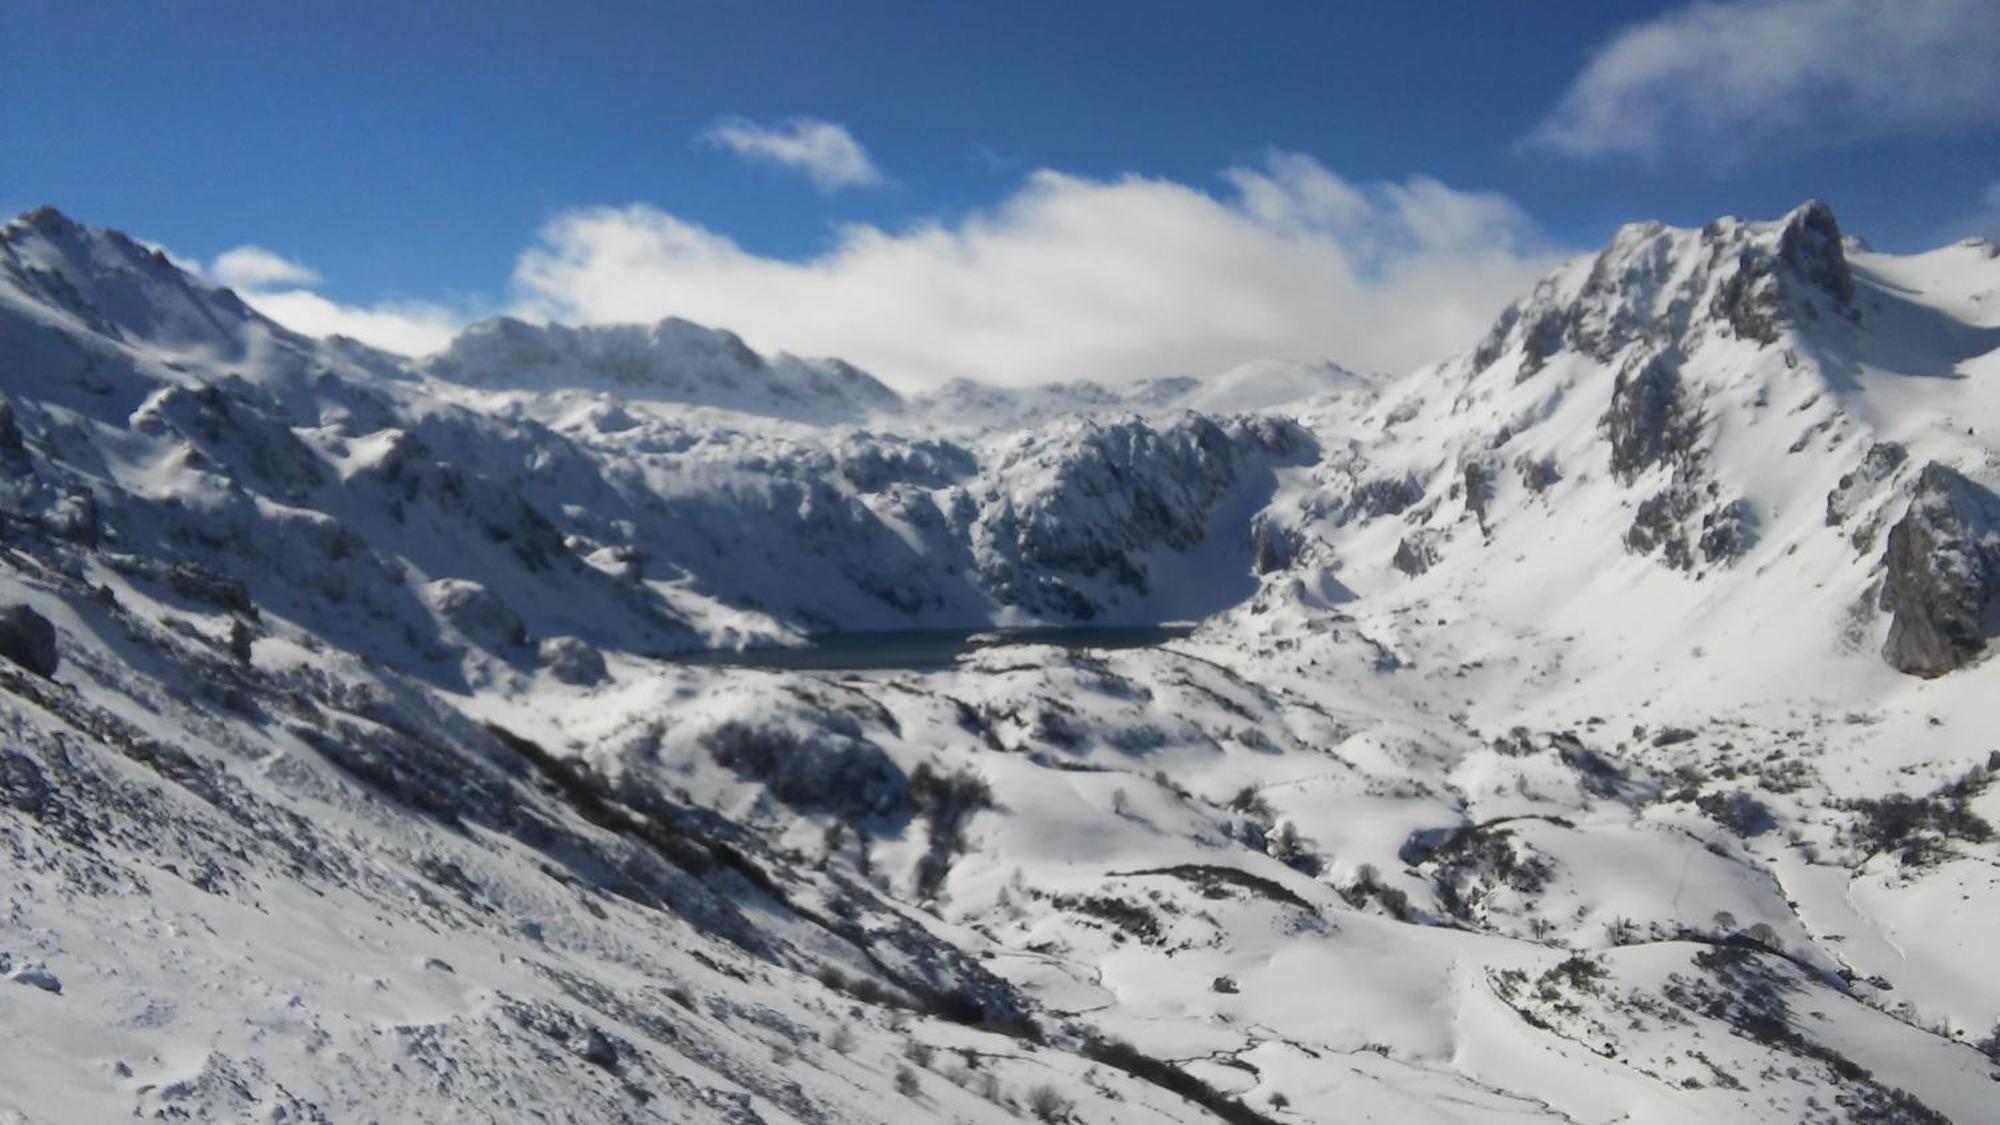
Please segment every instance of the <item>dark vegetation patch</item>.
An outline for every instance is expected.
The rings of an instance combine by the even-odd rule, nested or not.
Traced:
[[[1083,1054],[1092,1060],[1119,1070],[1173,1093],[1205,1109],[1229,1125],[1277,1125],[1274,1120],[1216,1089],[1200,1079],[1163,1060],[1146,1055],[1127,1043],[1113,1038],[1093,1036],[1085,1041]]]
[[[1881,798],[1856,798],[1845,804],[1857,817],[1850,834],[1868,857],[1891,851],[1902,865],[1917,867],[1935,863],[1949,856],[1947,841],[1955,840],[1981,844],[1993,838],[1992,825],[1971,810],[1971,803],[1987,786],[1991,776],[1984,767],[1975,767],[1961,777],[1922,797],[1894,793]]]
[[[1243,890],[1249,894],[1313,913],[1317,912],[1310,902],[1276,881],[1229,866],[1182,864],[1161,868],[1108,873],[1114,877],[1131,877],[1155,875],[1175,877],[1191,884],[1208,899],[1230,898],[1229,889]]]

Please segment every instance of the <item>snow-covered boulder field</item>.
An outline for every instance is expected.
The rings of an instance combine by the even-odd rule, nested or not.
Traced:
[[[423,362],[287,331],[137,240],[38,209],[0,229],[0,1119],[1161,1122],[1991,1121],[2000,1071],[2000,980],[1983,963],[2000,911],[2000,672],[2000,254],[1978,241],[1906,257],[1870,252],[1813,203],[1775,221],[1636,226],[1546,278],[1462,356],[1391,378],[1273,364],[1123,387],[950,385],[910,399],[840,360],[759,355],[730,333],[686,323],[576,328],[492,321]],[[948,667],[804,672],[675,659],[699,649],[801,645],[824,633],[1172,623],[1200,624],[1152,647],[976,645]]]

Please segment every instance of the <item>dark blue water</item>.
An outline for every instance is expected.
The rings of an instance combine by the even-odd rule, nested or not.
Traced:
[[[979,649],[1028,645],[1048,645],[1084,649],[1124,649],[1150,647],[1191,634],[1193,625],[1168,624],[1107,627],[1048,627],[1009,629],[934,629],[822,634],[806,646],[710,650],[674,656],[675,660],[694,664],[806,671],[901,670],[931,670],[949,667],[962,655]]]

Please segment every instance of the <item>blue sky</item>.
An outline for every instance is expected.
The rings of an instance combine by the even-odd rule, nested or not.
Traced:
[[[650,303],[585,298],[639,282],[549,243],[549,230],[595,206],[623,207],[629,240],[592,243],[605,261],[647,243],[652,276],[722,252],[659,249],[657,218],[727,243],[731,272],[695,274],[753,310],[782,301],[744,279],[760,269],[799,299],[825,305],[827,285],[864,307],[854,277],[881,278],[888,255],[843,254],[858,223],[910,258],[917,229],[965,240],[968,222],[995,240],[977,254],[989,273],[1016,259],[1008,224],[1073,233],[1050,215],[1084,196],[1116,213],[1131,200],[1088,190],[1132,177],[1211,197],[1243,214],[1241,170],[1287,185],[1283,225],[1324,236],[1357,286],[1405,267],[1413,215],[1389,194],[1431,181],[1476,205],[1483,237],[1420,260],[1426,268],[1498,248],[1522,267],[1484,276],[1489,288],[1519,283],[1551,255],[1600,243],[1617,223],[1648,217],[1693,225],[1723,213],[1770,217],[1811,196],[1829,200],[1847,228],[1886,248],[1909,249],[1992,228],[2000,211],[1999,5],[1958,0],[1762,0],[1711,6],[1623,3],[1440,4],[926,3],[459,4],[11,1],[0,14],[8,54],[0,86],[0,207],[53,203],[87,222],[121,227],[201,263],[248,243],[310,269],[257,276],[344,309],[427,313],[452,321],[507,309],[590,320],[693,308],[713,318],[739,306],[683,297],[697,277],[664,279]],[[828,327],[800,333],[751,324],[759,346],[843,345],[890,366],[978,369],[979,363],[895,352],[888,325],[850,340]],[[846,173],[772,157],[801,121],[823,122]],[[1054,355],[1052,377],[1120,367],[1111,341],[1087,353],[1033,352],[999,362],[1007,379]],[[522,286],[523,255],[536,245],[570,261],[565,280]],[[1008,295],[992,332],[1049,330],[1049,318]],[[1370,199],[1363,211],[1328,220],[1311,200],[1348,188]],[[1046,186],[1035,216],[1018,215],[1036,169],[1060,173],[1069,189]],[[1437,347],[1492,310],[1468,298],[1463,314],[1436,326]],[[1277,175],[1276,158],[1306,157],[1327,179]],[[1189,363],[1224,361],[1244,343],[1191,349]],[[1301,330],[1276,351],[1345,342]],[[1386,365],[1423,351],[1415,341],[1364,358]],[[1189,222],[1227,222],[1178,195]],[[813,265],[807,279],[767,265]],[[1235,259],[1218,233],[1211,252]]]

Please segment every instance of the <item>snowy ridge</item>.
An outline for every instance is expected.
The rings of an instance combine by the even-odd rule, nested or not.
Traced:
[[[491,321],[424,366],[286,331],[132,239],[38,210],[0,233],[0,850],[10,873],[0,945],[0,1111],[30,1120],[459,1118],[699,1121],[1978,1121],[1990,1114],[2000,991],[1978,959],[2000,914],[1991,643],[2000,625],[2000,263],[1984,243],[1901,257],[1868,252],[1815,204],[1774,221],[1635,227],[1544,281],[1467,354],[1394,379],[1272,364],[1127,388],[951,386],[907,401],[843,363],[758,356],[731,334],[683,323],[580,329]],[[936,672],[795,673],[680,664],[661,656],[711,644],[798,643],[815,631],[1202,619],[1193,637],[1144,650],[989,647]]]
[[[422,366],[435,377],[476,386],[547,391],[565,388],[612,388],[622,398],[685,403],[820,423],[863,420],[873,411],[898,409],[900,397],[870,375],[838,360],[809,360],[783,354],[766,360],[733,334],[670,318],[650,326],[534,326],[507,317],[470,327]]]

